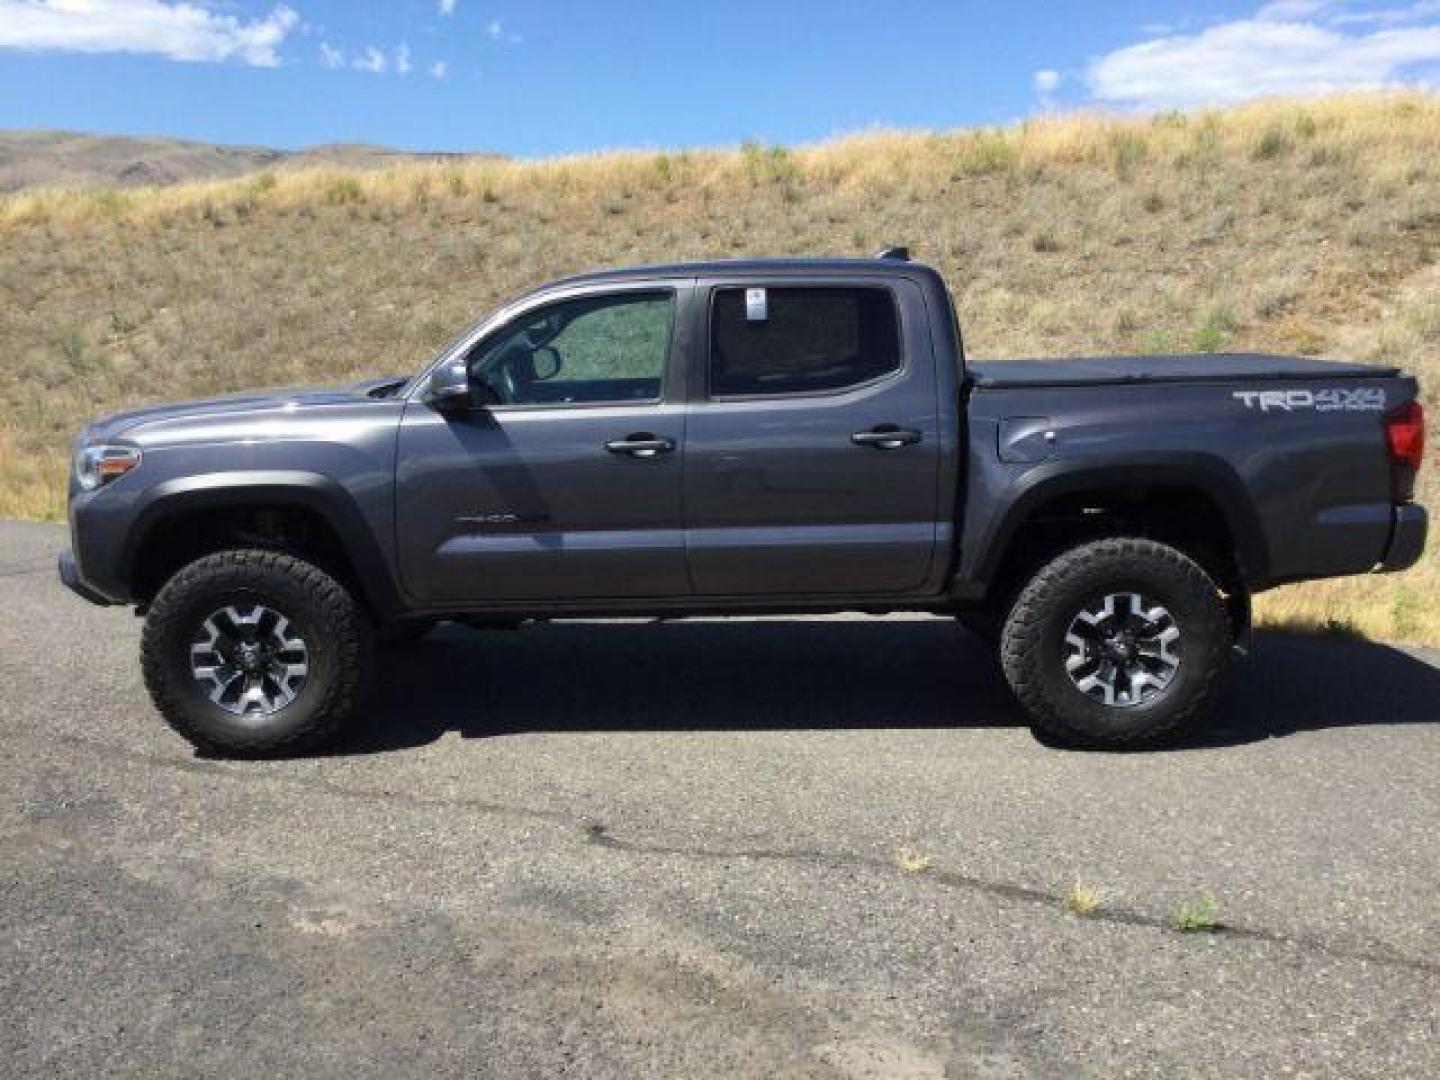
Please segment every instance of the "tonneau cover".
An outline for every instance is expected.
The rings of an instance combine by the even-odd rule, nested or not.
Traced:
[[[1214,382],[1359,378],[1383,378],[1400,374],[1397,368],[1348,362],[1259,354],[1205,354],[1189,355],[1118,356],[1056,360],[967,361],[967,370],[974,385],[981,389],[1014,387],[1077,386],[1140,383],[1193,382]]]

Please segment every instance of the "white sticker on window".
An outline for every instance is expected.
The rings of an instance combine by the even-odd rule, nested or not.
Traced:
[[[767,291],[763,288],[747,288],[746,293],[746,319],[750,322],[763,322],[768,319],[767,304]]]

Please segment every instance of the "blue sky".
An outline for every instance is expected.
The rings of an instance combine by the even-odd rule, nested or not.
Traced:
[[[1440,86],[1440,0],[1234,2],[945,2],[941,0],[395,0],[385,4],[326,0],[0,0],[0,128],[58,128],[118,134],[151,134],[291,148],[332,141],[365,141],[412,149],[487,150],[534,157],[607,148],[724,145],[748,139],[795,144],[876,125],[939,128],[1010,121],[1043,111],[1086,106],[1141,110],[1227,103],[1265,94],[1305,94],[1386,85]]]

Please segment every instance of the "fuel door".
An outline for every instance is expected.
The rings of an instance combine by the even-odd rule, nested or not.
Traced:
[[[1009,463],[1027,463],[1038,462],[1053,456],[1057,436],[1049,417],[1012,417],[1001,420],[998,430],[998,454],[1001,461]]]

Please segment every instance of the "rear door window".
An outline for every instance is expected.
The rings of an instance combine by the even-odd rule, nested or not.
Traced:
[[[764,396],[835,392],[872,382],[902,367],[898,317],[893,294],[883,287],[823,287],[726,287],[715,290],[712,305],[709,385],[711,397]]]

